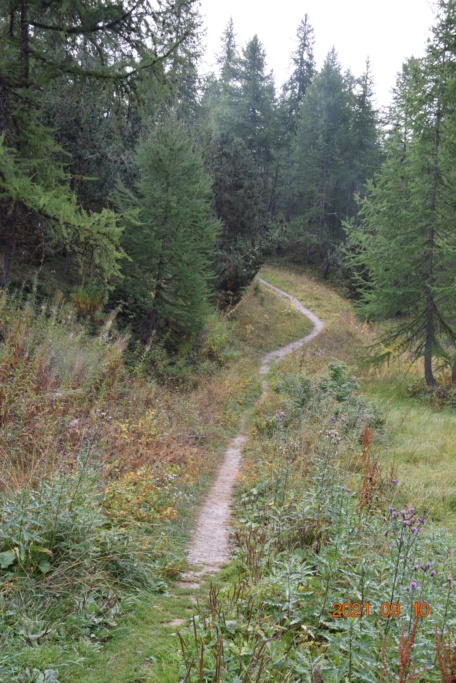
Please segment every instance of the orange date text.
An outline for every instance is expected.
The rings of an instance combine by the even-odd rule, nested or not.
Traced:
[[[353,603],[345,602],[343,603],[337,602],[332,605],[333,613],[333,618],[353,618],[370,617],[397,618],[401,615],[401,608],[398,602],[391,603],[385,602],[381,604],[379,611],[373,612],[368,601],[362,604],[357,602]],[[420,617],[425,618],[430,615],[429,605],[424,602],[417,602],[412,605],[412,614],[415,618]]]

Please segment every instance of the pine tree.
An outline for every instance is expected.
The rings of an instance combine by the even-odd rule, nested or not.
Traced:
[[[291,54],[292,66],[292,72],[290,77],[283,87],[284,98],[286,102],[288,115],[291,119],[290,123],[295,130],[296,126],[296,119],[299,115],[299,108],[314,77],[315,73],[314,45],[315,43],[314,30],[309,21],[309,17],[306,13],[304,18],[300,23],[297,30],[297,46],[295,51]]]
[[[222,232],[220,244],[220,257],[217,264],[217,287],[222,305],[236,303],[240,298],[245,288],[252,281],[262,264],[262,254],[259,224],[260,201],[258,192],[256,171],[252,156],[243,141],[226,131],[213,141],[211,166],[216,213],[222,224]]]
[[[44,4],[39,0],[13,0],[0,6],[0,120],[2,128],[0,182],[0,239],[4,247],[0,285],[6,286],[10,266],[18,245],[29,254],[39,253],[41,262],[47,254],[64,250],[87,276],[99,278],[104,284],[119,272],[118,261],[121,254],[118,243],[120,233],[106,196],[95,211],[91,205],[80,208],[81,194],[76,189],[82,168],[82,160],[75,154],[76,165],[70,163],[53,129],[52,92],[72,92],[76,109],[77,93],[96,88],[103,98],[108,90],[119,104],[133,99],[145,74],[164,75],[163,62],[192,34],[193,20],[183,21],[184,6],[195,4],[196,0],[182,0],[156,11],[146,0],[135,3],[124,0],[116,2],[64,0]]]
[[[210,284],[214,276],[212,265],[220,227],[218,221],[213,217],[211,205],[212,195],[210,178],[204,171],[202,159],[186,128],[172,116],[160,123],[152,134],[140,145],[137,156],[140,178],[133,193],[124,188],[119,194],[119,206],[125,215],[126,227],[123,244],[131,261],[125,264],[125,277],[113,300],[123,303],[124,316],[129,317],[138,336],[145,340],[158,333],[170,332],[180,335],[191,335],[200,329],[210,308]]]
[[[308,90],[302,106],[297,136],[297,147],[296,151],[300,201],[299,213],[304,224],[303,236],[317,241],[325,255],[325,272],[329,266],[328,256],[331,245],[342,239],[341,221],[347,210],[347,197],[351,180],[350,160],[353,145],[351,111],[352,97],[347,80],[342,73],[335,49],[328,54],[321,71],[314,79]]]
[[[352,259],[353,265],[365,268],[365,275],[357,277],[362,294],[361,310],[369,318],[385,318],[394,321],[382,339],[383,347],[379,354],[380,359],[396,352],[409,351],[416,357],[424,357],[424,373],[428,387],[435,388],[437,384],[433,369],[433,358],[439,358],[448,363],[453,363],[456,339],[456,234],[454,228],[456,217],[456,103],[456,46],[454,40],[456,29],[456,3],[452,0],[440,0],[438,19],[423,62],[411,59],[398,82],[392,130],[389,141],[387,159],[361,207],[362,229],[349,231],[358,252]]]

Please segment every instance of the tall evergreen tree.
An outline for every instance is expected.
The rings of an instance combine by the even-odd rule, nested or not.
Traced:
[[[347,204],[347,194],[350,182],[350,158],[352,146],[351,111],[351,93],[340,66],[336,52],[333,48],[325,60],[322,70],[314,79],[303,102],[297,137],[297,164],[300,187],[300,212],[304,225],[303,236],[316,240],[327,254],[332,243],[342,240],[341,221],[346,212]],[[330,262],[326,258],[326,269]]]
[[[120,193],[119,206],[125,215],[126,227],[124,238],[124,248],[131,260],[125,264],[125,278],[115,294],[114,301],[122,305],[124,315],[130,319],[138,336],[145,340],[158,333],[170,332],[191,335],[201,328],[210,306],[210,284],[214,277],[212,265],[220,227],[212,212],[211,180],[204,170],[201,156],[186,128],[172,116],[159,124],[154,132],[139,146],[138,159],[140,178],[134,193],[124,188]]]
[[[263,206],[262,222],[264,225],[266,212],[271,210],[274,198],[276,179],[273,174],[275,119],[275,90],[272,74],[266,71],[266,54],[264,48],[256,35],[247,43],[241,54],[239,72],[239,94],[238,119],[234,130],[235,134],[243,140],[253,155],[257,174],[258,187]]]
[[[290,123],[295,128],[300,105],[313,79],[316,70],[315,66],[314,49],[315,39],[314,34],[314,30],[309,21],[309,17],[306,13],[303,19],[298,26],[297,33],[297,47],[291,56],[292,64],[292,72],[283,89],[287,108],[287,114],[291,119]]]
[[[387,158],[375,183],[361,206],[362,229],[351,231],[351,236],[359,251],[351,262],[366,269],[367,279],[358,278],[362,294],[361,310],[369,318],[386,318],[395,321],[383,338],[384,347],[380,353],[381,358],[398,351],[410,351],[417,357],[424,357],[424,375],[429,388],[437,387],[432,362],[436,357],[450,363],[456,354],[456,234],[454,227],[456,216],[456,98],[456,43],[456,3],[452,0],[440,0],[437,21],[423,62],[410,62],[399,83]]]
[[[181,0],[157,10],[145,0],[132,2],[58,1],[44,4],[39,0],[14,0],[0,5],[0,118],[3,134],[1,141],[0,198],[2,211],[0,217],[0,239],[5,247],[0,284],[5,286],[17,242],[21,240],[21,251],[38,252],[42,261],[46,254],[61,250],[74,254],[86,273],[95,273],[105,282],[118,273],[119,233],[114,215],[104,203],[99,211],[80,207],[75,187],[80,173],[79,162],[72,168],[49,123],[48,109],[51,105],[50,90],[73,92],[76,106],[78,93],[89,87],[113,92],[118,103],[124,101],[127,92],[130,100],[144,73],[164,74],[164,61],[187,39],[193,29],[191,20],[182,26],[183,6],[197,2]]]
[[[243,141],[226,132],[214,139],[212,147],[212,165],[213,187],[216,211],[222,225],[222,232],[220,244],[220,255],[217,265],[217,287],[222,305],[236,303],[240,298],[244,289],[254,278],[262,263],[262,254],[259,227],[259,218],[260,206],[256,171],[252,156]]]

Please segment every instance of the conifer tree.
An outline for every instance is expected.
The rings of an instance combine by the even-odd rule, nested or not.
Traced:
[[[48,109],[51,99],[47,96],[52,89],[73,91],[88,86],[113,92],[118,103],[132,97],[145,73],[164,74],[163,63],[188,37],[193,29],[192,18],[183,25],[184,6],[195,4],[195,0],[179,0],[156,11],[147,0],[107,2],[90,0],[82,3],[77,0],[43,3],[39,0],[13,0],[0,5],[0,119],[2,131],[0,161],[0,240],[3,244],[3,258],[0,285],[6,286],[11,262],[19,239],[22,252],[39,253],[41,262],[47,254],[62,250],[72,254],[85,275],[95,276],[105,283],[119,272],[117,263],[120,256],[118,241],[120,235],[114,214],[109,208],[106,196],[99,210],[80,206],[80,198],[74,188],[81,169],[68,167],[68,158],[56,139]]]
[[[152,134],[140,145],[137,156],[140,178],[133,193],[123,188],[119,195],[119,206],[124,213],[126,225],[123,245],[131,261],[125,264],[125,276],[115,295],[115,301],[122,304],[125,317],[130,319],[138,336],[145,340],[156,334],[168,332],[191,335],[200,329],[210,308],[211,281],[214,277],[212,266],[220,225],[213,215],[211,205],[212,197],[211,180],[204,170],[201,156],[186,128],[172,116],[160,123]]]
[[[292,72],[283,89],[287,108],[288,115],[291,119],[290,123],[295,129],[296,125],[296,118],[299,114],[299,107],[305,96],[306,92],[312,81],[315,74],[314,44],[315,44],[314,30],[310,23],[308,15],[306,14],[297,27],[297,47],[291,56],[292,64]]]
[[[306,94],[302,107],[298,129],[296,150],[300,200],[300,210],[306,239],[310,236],[319,243],[325,254],[325,271],[329,266],[328,254],[331,244],[342,240],[341,221],[346,212],[348,187],[351,181],[350,160],[352,147],[351,104],[351,93],[346,79],[342,73],[336,52],[333,48],[325,60],[322,70],[314,79]]]
[[[257,183],[257,175],[252,156],[243,141],[226,131],[214,139],[212,146],[212,164],[213,188],[216,212],[222,224],[222,231],[220,243],[220,257],[217,264],[217,287],[219,294],[219,301],[223,304],[236,303],[240,298],[244,289],[252,281],[262,264],[262,255],[259,224],[260,201]]]
[[[440,0],[438,18],[424,60],[410,60],[400,79],[386,161],[361,206],[362,228],[349,228],[351,237],[358,251],[351,259],[354,266],[365,269],[363,276],[358,275],[358,283],[362,293],[361,310],[368,318],[385,318],[393,321],[383,338],[378,357],[383,358],[397,352],[409,351],[416,357],[424,357],[424,378],[431,389],[437,386],[432,360],[439,358],[451,364],[456,353],[456,233],[454,228],[456,217],[456,100],[455,96],[456,70],[456,3],[452,0]]]

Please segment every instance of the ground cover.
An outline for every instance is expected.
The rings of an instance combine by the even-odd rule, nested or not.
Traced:
[[[137,676],[153,677],[156,663],[160,670],[159,680],[166,680],[167,656],[135,657],[124,646],[152,627],[157,645],[170,630],[153,605],[162,604],[164,614],[181,612],[181,603],[189,607],[185,591],[170,597],[168,583],[185,565],[185,549],[198,503],[206,493],[226,443],[236,428],[241,413],[258,398],[260,390],[257,368],[261,352],[303,336],[309,329],[308,323],[274,294],[253,287],[243,303],[226,318],[213,318],[201,342],[194,367],[180,359],[175,367],[167,368],[160,350],[151,349],[149,357],[138,358],[133,369],[126,367],[127,347],[125,338],[115,332],[109,319],[100,333],[93,338],[72,308],[57,300],[37,313],[33,299],[24,307],[18,300],[2,298],[2,344],[0,350],[2,394],[0,549],[1,571],[0,680],[40,680],[47,670],[46,680],[92,680],[143,680]],[[152,376],[146,371],[151,362],[157,367]]]
[[[321,372],[335,358],[345,361],[359,380],[362,391],[366,396],[379,401],[385,407],[389,438],[381,456],[383,463],[396,463],[404,495],[414,499],[418,497],[435,519],[456,533],[456,449],[454,443],[456,428],[456,412],[449,405],[432,405],[427,399],[419,400],[408,390],[422,378],[422,363],[411,363],[406,358],[393,360],[389,366],[366,368],[362,361],[366,346],[373,341],[376,329],[369,329],[355,315],[349,301],[298,266],[284,268],[283,265],[265,267],[261,274],[266,280],[295,294],[303,304],[311,308],[327,325],[314,344],[283,360],[275,371],[295,372],[302,366],[310,377]]]
[[[308,681],[312,683],[399,681],[448,681],[450,668],[441,652],[451,657],[451,647],[446,645],[447,630],[456,628],[456,596],[453,585],[456,562],[453,539],[448,532],[434,525],[419,500],[407,500],[396,469],[382,466],[381,455],[388,439],[385,415],[379,404],[359,394],[359,385],[344,362],[331,362],[326,371],[309,380],[305,373],[276,372],[269,394],[257,405],[255,421],[244,456],[243,475],[238,492],[235,534],[237,579],[219,589],[213,586],[188,627],[181,629],[182,661],[179,681]]]

